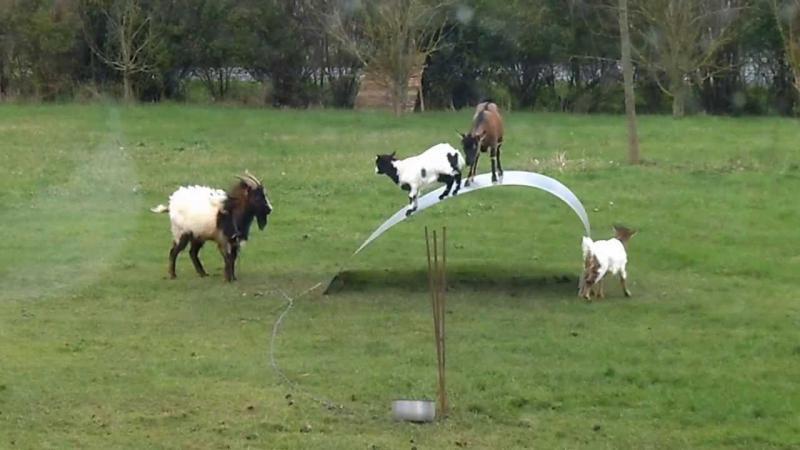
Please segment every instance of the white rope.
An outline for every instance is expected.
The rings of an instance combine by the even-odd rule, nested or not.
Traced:
[[[284,290],[280,288],[261,292],[262,295],[279,293],[287,302],[286,307],[278,317],[273,325],[270,342],[269,357],[269,363],[273,370],[281,381],[293,390],[302,394],[310,398],[315,402],[320,404],[330,411],[346,412],[342,405],[321,397],[318,397],[299,387],[297,383],[288,378],[278,364],[275,358],[275,344],[282,322],[294,305],[294,300],[301,298],[321,286],[323,282],[322,280],[311,287],[303,291],[292,299]],[[242,256],[244,252],[240,252],[238,261],[241,268]]]
[[[275,290],[282,295],[287,302],[286,307],[283,312],[279,315],[273,326],[270,343],[269,358],[270,365],[281,381],[287,385],[293,390],[307,396],[327,409],[334,411],[345,412],[344,408],[342,405],[321,397],[318,397],[311,393],[300,388],[297,384],[287,377],[283,371],[279,366],[275,358],[275,343],[282,322],[294,305],[294,301],[304,296],[322,285],[322,281],[318,283],[292,298],[286,292],[281,289]]]

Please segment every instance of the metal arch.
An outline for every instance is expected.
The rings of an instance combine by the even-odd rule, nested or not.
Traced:
[[[491,180],[491,174],[487,173],[476,176],[470,186],[463,186],[459,192],[459,196],[485,188],[501,186],[520,186],[541,189],[557,197],[563,201],[576,213],[583,224],[586,236],[590,236],[590,224],[586,211],[578,198],[562,183],[550,177],[536,173],[521,171],[506,171],[500,182],[493,184]],[[354,253],[354,255],[358,253],[390,228],[406,219],[406,206],[398,211],[375,230]],[[445,190],[443,186],[418,198],[418,208],[413,215],[442,201],[438,197]],[[452,197],[448,196],[444,200]]]

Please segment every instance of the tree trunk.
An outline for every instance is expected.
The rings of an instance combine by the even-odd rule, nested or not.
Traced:
[[[682,75],[674,75],[670,77],[670,91],[672,95],[672,114],[674,118],[680,118],[685,116],[685,105],[691,91],[689,86],[683,79]]]
[[[405,103],[408,83],[407,78],[403,79],[392,77],[392,85],[391,89],[392,95],[392,104],[395,115],[399,117],[405,112]]]
[[[800,94],[800,68],[795,68],[793,71],[793,85],[798,94],[799,92]]]
[[[6,78],[5,61],[2,59],[6,56],[0,53],[0,103],[2,103],[4,99],[4,95],[6,83]]]
[[[678,87],[677,89],[673,90],[672,107],[672,112],[673,118],[679,118],[684,117],[685,113],[685,95],[684,91],[682,87]]]
[[[124,99],[125,103],[131,103],[133,100],[133,94],[131,82],[131,75],[127,70],[123,72],[123,79]]]
[[[419,100],[419,111],[421,112],[425,112],[425,107],[422,82],[420,85],[418,92]]]
[[[631,46],[629,34],[628,17],[627,0],[619,0],[619,21],[621,41],[621,54],[623,70],[625,105],[628,130],[628,158],[630,164],[638,164],[640,160],[639,144],[638,137],[635,104],[635,98],[633,78],[633,69],[631,59]]]

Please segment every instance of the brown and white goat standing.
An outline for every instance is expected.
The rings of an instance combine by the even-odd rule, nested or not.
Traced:
[[[476,172],[480,153],[489,151],[491,160],[492,174],[492,183],[497,182],[498,176],[502,177],[503,170],[500,156],[504,133],[503,120],[498,107],[494,102],[486,101],[477,105],[470,132],[466,134],[460,133],[462,141],[462,147],[465,154],[466,164],[470,167],[465,185],[469,186],[473,180]]]
[[[627,262],[626,246],[631,237],[636,234],[636,230],[632,230],[620,225],[614,225],[615,237],[607,240],[592,241],[590,237],[583,237],[582,244],[582,249],[584,261],[584,272],[581,279],[581,285],[579,291],[579,296],[589,300],[592,294],[599,298],[605,298],[603,277],[609,272],[613,275],[619,275],[621,283],[625,296],[630,297],[631,293],[626,286],[627,276],[626,268]]]
[[[273,210],[262,182],[246,171],[244,176],[238,176],[240,181],[228,192],[203,186],[191,186],[181,187],[170,196],[169,206],[159,205],[150,210],[156,213],[169,212],[173,237],[173,244],[169,254],[169,264],[168,273],[171,279],[176,278],[175,264],[177,256],[190,244],[190,257],[197,273],[202,277],[207,276],[198,255],[205,242],[211,240],[216,242],[225,264],[225,280],[229,282],[235,280],[235,263],[241,247],[249,237],[249,229],[255,218],[261,231],[267,224],[267,217]]]

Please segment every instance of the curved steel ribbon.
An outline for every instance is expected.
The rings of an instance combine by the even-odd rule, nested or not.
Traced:
[[[587,214],[579,199],[565,186],[555,179],[537,173],[521,171],[506,171],[501,180],[495,184],[491,184],[491,174],[487,173],[476,176],[472,184],[467,187],[463,185],[457,197],[485,188],[503,186],[521,186],[541,189],[557,197],[566,203],[578,216],[583,224],[586,236],[590,236],[590,226]],[[405,212],[407,208],[405,207],[398,211],[375,230],[354,253],[354,256],[390,228],[406,219]],[[412,216],[442,201],[437,198],[445,190],[443,186],[418,198],[418,209]],[[445,200],[453,197],[448,196]]]

